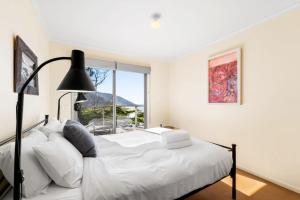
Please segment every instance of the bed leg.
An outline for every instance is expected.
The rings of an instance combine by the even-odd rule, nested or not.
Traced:
[[[46,125],[47,124],[49,119],[49,115],[45,115],[45,120],[44,125]]]
[[[235,200],[236,200],[236,144],[232,144],[232,155],[233,163],[232,168],[230,174],[230,175],[232,179],[232,199]]]

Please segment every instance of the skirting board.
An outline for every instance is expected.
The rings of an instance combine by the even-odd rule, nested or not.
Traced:
[[[237,166],[237,168],[249,173],[253,175],[266,180],[280,186],[295,192],[299,194],[300,194],[300,188],[295,187],[291,185],[285,183],[281,181],[268,177],[265,176],[253,171],[248,169],[241,166]]]

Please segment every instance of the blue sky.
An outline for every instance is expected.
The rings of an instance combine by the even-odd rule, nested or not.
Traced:
[[[120,96],[128,100],[133,102],[133,103],[141,105],[144,104],[144,74],[138,73],[129,72],[121,71],[117,71],[116,76],[116,88],[117,96]],[[98,85],[97,91],[102,92],[108,93],[112,93],[112,71],[109,71],[108,75],[104,82],[99,86]]]

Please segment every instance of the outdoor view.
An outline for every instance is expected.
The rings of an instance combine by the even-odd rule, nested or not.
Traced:
[[[88,127],[90,131],[97,135],[114,133],[113,126],[113,119],[116,118],[116,133],[120,133],[130,131],[139,128],[144,128],[144,74],[140,73],[127,72],[123,71],[116,71],[116,116],[113,115],[113,69],[93,68],[90,67],[86,69],[98,92],[93,93],[86,93],[85,95],[88,100],[82,104],[81,109],[78,113],[78,118],[80,122]]]

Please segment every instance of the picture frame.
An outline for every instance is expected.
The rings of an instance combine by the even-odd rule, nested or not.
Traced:
[[[38,59],[34,52],[30,49],[28,45],[18,36],[16,36],[14,46],[14,92],[18,93],[25,82],[34,71],[37,67],[38,63]],[[36,75],[26,88],[24,92],[24,94],[37,95],[39,95],[39,90],[38,75]]]
[[[217,54],[208,58],[208,103],[213,104],[234,104],[241,105],[241,93],[242,95],[241,86],[241,71],[242,65],[241,58],[241,54],[242,48],[236,48],[234,49],[228,50],[222,53]]]

